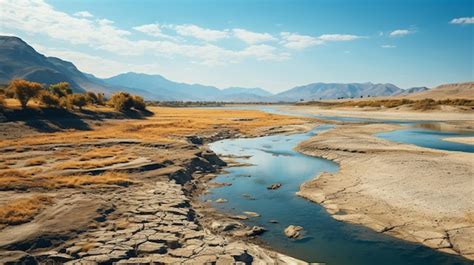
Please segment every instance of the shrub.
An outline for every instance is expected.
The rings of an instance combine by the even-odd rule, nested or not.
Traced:
[[[86,92],[85,96],[86,98],[87,103],[92,104],[98,104],[98,96],[93,92]]]
[[[122,111],[121,112],[130,110],[133,107],[134,103],[132,98],[130,94],[125,92],[120,92],[116,93],[110,98],[109,103],[112,107],[118,111]]]
[[[42,88],[41,84],[24,80],[12,80],[8,86],[8,90],[12,93],[15,98],[19,100],[21,105],[23,109],[25,109],[29,100],[34,97],[38,95]]]
[[[139,96],[133,96],[128,93],[124,92],[118,92],[113,95],[108,102],[110,106],[121,112],[128,111],[133,108],[137,110],[142,110],[140,111],[146,110],[146,106],[145,102],[143,98]]]
[[[83,109],[81,108],[87,105],[87,99],[85,95],[83,94],[72,94],[67,97],[68,100],[70,105],[72,106],[76,106],[81,110]]]
[[[146,106],[145,102],[143,98],[139,96],[134,96],[132,97],[133,103],[133,108],[143,111],[146,110]]]
[[[104,93],[97,93],[97,104],[100,105],[105,105],[105,100],[106,102],[105,98]]]
[[[55,95],[60,98],[63,97],[65,97],[72,94],[72,89],[70,88],[70,84],[67,82],[60,82],[49,86],[49,91]]]
[[[41,103],[49,107],[59,107],[60,105],[60,100],[57,96],[46,90],[44,90],[40,92],[38,98]]]

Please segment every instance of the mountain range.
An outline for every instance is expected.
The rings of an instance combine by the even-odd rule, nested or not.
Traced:
[[[91,74],[81,72],[73,63],[54,57],[48,57],[39,53],[32,47],[18,37],[8,36],[0,36],[0,84],[6,84],[11,80],[17,78],[48,84],[64,81],[69,82],[75,92],[91,91],[104,93],[108,95],[118,91],[125,91],[142,96],[148,100],[175,101],[212,101],[235,102],[276,102],[280,101],[291,102],[303,100],[313,100],[339,98],[352,98],[381,96],[404,95],[424,91],[428,88],[413,88],[404,90],[392,84],[354,83],[345,84],[337,83],[316,83],[295,87],[277,94],[273,94],[261,88],[253,88],[231,87],[223,89],[199,84],[188,84],[171,81],[160,75],[153,75],[130,72],[104,79],[98,78]]]

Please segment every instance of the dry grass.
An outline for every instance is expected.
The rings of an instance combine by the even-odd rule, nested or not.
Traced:
[[[39,134],[32,137],[26,137],[19,139],[0,140],[0,147],[61,143],[78,143],[103,139],[137,139],[149,142],[159,142],[164,143],[175,142],[177,138],[181,138],[187,135],[200,135],[208,133],[210,134],[222,130],[233,130],[248,135],[254,135],[257,131],[263,127],[274,126],[283,126],[293,124],[302,124],[306,122],[307,118],[302,118],[272,114],[251,110],[230,110],[179,108],[149,107],[154,115],[143,120],[111,121],[105,122],[89,131],[74,131]]]
[[[108,185],[127,186],[132,183],[127,174],[116,172],[106,172],[100,175],[95,176],[87,175],[56,176],[48,175],[49,176],[41,175],[35,175],[34,173],[30,172],[15,170],[5,170],[0,172],[0,190],[25,190],[37,188],[38,189],[48,189],[46,190],[62,188],[80,188],[85,186],[98,185]]]
[[[25,166],[29,167],[32,166],[37,166],[42,165],[46,163],[46,160],[42,158],[33,158],[35,159],[31,159],[27,161],[26,160]]]
[[[129,177],[126,173],[114,172],[106,172],[103,174],[94,176],[90,175],[80,175],[64,176],[55,178],[54,181],[57,187],[61,187],[76,188],[91,185],[108,185],[127,186],[131,184],[132,182]]]
[[[105,167],[121,163],[125,163],[135,159],[135,158],[136,157],[128,155],[130,156],[117,157],[110,159],[106,159],[91,161],[67,161],[55,166],[55,169],[63,170],[72,169],[93,169]]]
[[[3,224],[13,225],[27,222],[31,220],[43,209],[47,206],[52,204],[53,200],[51,197],[42,195],[35,195],[29,198],[23,198],[14,200],[4,205],[0,206],[0,223]]]
[[[93,150],[87,152],[81,155],[81,156],[78,161],[86,161],[96,159],[101,159],[113,157],[115,156],[123,153],[123,148],[119,147],[106,147],[104,148],[97,148]]]
[[[402,106],[406,106],[410,107],[415,110],[428,110],[437,109],[443,105],[453,106],[474,107],[474,100],[468,99],[452,99],[434,100],[429,98],[427,99],[414,100],[408,99],[385,99],[363,100],[353,100],[338,102],[314,102],[304,103],[301,105],[320,105],[326,107],[358,107],[389,108],[394,108]]]

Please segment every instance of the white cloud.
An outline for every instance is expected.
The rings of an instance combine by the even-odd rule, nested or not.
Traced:
[[[93,16],[90,12],[86,11],[79,11],[81,12],[77,12],[73,14],[78,17],[89,18],[93,17]]]
[[[312,46],[319,45],[329,42],[350,41],[362,38],[361,36],[352,35],[344,34],[325,34],[318,36],[320,37],[315,37],[307,35],[302,35],[294,33],[287,32],[283,32],[280,34],[282,39],[281,43],[286,47],[292,49],[304,49]]]
[[[405,36],[416,32],[414,30],[402,29],[398,29],[396,30],[395,30],[391,32],[390,32],[389,36],[392,37],[400,37]]]
[[[448,23],[453,24],[474,24],[474,17],[459,17],[461,18],[455,18],[453,19]]]
[[[151,36],[156,37],[173,40],[176,40],[176,38],[167,34],[163,33],[163,32],[160,25],[158,24],[146,24],[144,25],[133,27],[134,30],[147,34]]]
[[[52,39],[59,40],[75,45],[87,46],[93,49],[105,51],[125,56],[141,55],[167,57],[182,56],[201,63],[211,65],[232,63],[239,62],[245,59],[268,60],[280,60],[289,57],[284,53],[278,53],[277,49],[264,46],[250,46],[241,50],[232,50],[207,43],[201,44],[188,44],[176,41],[172,39],[156,40],[130,39],[131,32],[117,27],[112,20],[77,17],[56,10],[50,5],[41,0],[2,0],[2,31],[21,32],[32,35],[40,35],[47,36]],[[171,27],[179,34],[209,41],[213,41],[228,37],[230,32],[206,29],[193,25],[180,25]],[[136,29],[150,33],[158,34],[163,26],[155,27],[151,26],[145,27],[137,26]],[[89,65],[87,71],[93,66]]]
[[[271,34],[267,33],[259,33],[250,31],[243,29],[235,28],[237,29],[233,29],[234,36],[239,39],[249,44],[255,44],[263,42],[271,41],[276,40]]]
[[[222,31],[209,29],[200,27],[196,25],[190,24],[187,24],[183,25],[170,25],[166,26],[169,27],[175,30],[179,35],[192,37],[209,42],[215,41],[226,38],[229,36],[228,30],[224,30]]]
[[[355,40],[361,38],[360,36],[345,34],[325,34],[320,36],[317,38],[323,41],[350,41]]]
[[[280,35],[282,39],[282,44],[286,47],[292,49],[302,49],[310,47],[310,46],[319,45],[323,43],[323,41],[311,36],[306,35],[302,35],[294,33],[286,32],[282,32]]]
[[[396,48],[396,46],[394,45],[381,45],[382,48]]]

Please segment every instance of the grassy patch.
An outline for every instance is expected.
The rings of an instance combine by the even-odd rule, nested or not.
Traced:
[[[29,198],[23,198],[14,200],[9,202],[4,205],[0,206],[0,224],[14,225],[23,223],[27,222],[31,220],[43,209],[47,206],[52,204],[53,200],[51,197],[42,195],[35,195]]]
[[[121,163],[125,163],[130,161],[134,159],[136,157],[130,156],[125,156],[123,157],[118,157],[110,159],[106,159],[91,161],[67,161],[60,164],[55,167],[55,168],[60,170],[75,169],[92,169],[105,167]]]
[[[474,107],[474,100],[468,99],[446,99],[442,100],[424,99],[417,100],[403,99],[381,99],[379,100],[365,100],[334,102],[311,102],[301,103],[301,105],[317,105],[323,107],[359,107],[390,108],[394,108],[402,106],[406,106],[410,107],[415,110],[427,110],[438,109],[441,105],[454,106]]]
[[[46,176],[38,175],[28,172],[16,170],[5,170],[0,172],[0,190],[25,190],[37,188],[51,190],[51,189],[66,188],[79,188],[94,185],[106,185],[127,186],[132,183],[129,177],[126,173],[112,172],[106,172],[100,175],[93,176],[89,175],[53,176]]]

